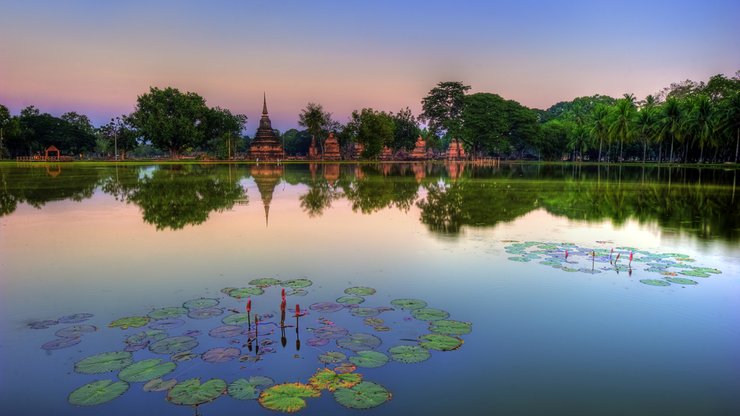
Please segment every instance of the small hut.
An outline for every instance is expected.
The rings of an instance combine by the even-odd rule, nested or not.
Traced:
[[[45,153],[44,160],[60,160],[60,151],[56,146],[52,145],[47,148],[46,147]],[[56,152],[56,156],[55,157],[53,156],[50,158],[49,154]]]

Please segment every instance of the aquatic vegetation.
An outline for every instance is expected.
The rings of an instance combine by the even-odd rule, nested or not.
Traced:
[[[183,307],[187,309],[199,309],[210,308],[218,305],[220,300],[213,298],[197,298],[199,299],[194,299],[187,301],[183,303]]]
[[[223,309],[216,307],[212,307],[208,308],[198,309],[193,309],[188,312],[187,316],[192,319],[208,319],[214,317],[219,316],[223,314]]]
[[[472,329],[472,324],[468,322],[463,322],[451,320],[440,320],[431,322],[430,327],[429,326],[430,331],[435,333],[447,335],[462,335],[470,333]]]
[[[179,383],[170,389],[167,396],[167,400],[174,404],[181,405],[190,405],[188,406],[198,405],[210,402],[216,399],[226,392],[227,388],[226,382],[220,379],[211,379],[206,382],[201,384],[199,378],[193,378]]]
[[[343,362],[347,359],[346,355],[340,352],[332,351],[321,354],[318,358],[319,361],[326,364]]]
[[[309,306],[309,309],[319,312],[326,313],[331,313],[336,312],[343,309],[343,306],[337,303],[331,302],[319,302],[313,304]]]
[[[56,350],[70,347],[78,344],[82,341],[80,337],[63,337],[44,343],[41,348],[48,351],[52,350]]]
[[[425,361],[431,357],[431,355],[428,350],[417,345],[403,345],[390,348],[389,351],[393,360],[398,362],[410,364],[411,363],[417,363]]]
[[[92,325],[76,325],[64,328],[63,328],[55,332],[55,336],[62,337],[74,338],[79,337],[85,334],[97,331],[97,327]]]
[[[98,380],[84,385],[70,393],[68,400],[70,404],[78,406],[90,406],[102,404],[112,400],[120,396],[129,389],[129,384],[123,381],[103,380]]]
[[[336,299],[336,302],[341,304],[350,305],[355,305],[363,303],[365,300],[364,298],[356,296],[343,296]]]
[[[428,334],[420,337],[420,346],[427,349],[442,351],[450,351],[455,350],[461,347],[464,342],[459,338],[446,335],[436,334]]]
[[[333,370],[337,373],[343,374],[355,372],[357,368],[357,366],[351,363],[345,362],[335,366]]]
[[[351,309],[350,313],[355,316],[364,317],[369,317],[376,316],[381,312],[376,308],[359,307]]]
[[[425,301],[417,299],[396,299],[389,302],[393,305],[401,308],[402,309],[412,310],[424,308],[428,305]]]
[[[327,390],[332,392],[340,388],[349,388],[356,385],[362,381],[362,375],[354,373],[338,373],[327,368],[324,368],[317,371],[309,380],[308,384],[318,390]]]
[[[693,277],[697,277],[706,278],[712,276],[708,273],[706,273],[699,270],[694,269],[692,270],[685,270],[678,273],[680,274]]]
[[[300,288],[296,288],[286,291],[286,296],[304,296],[308,294],[308,291],[304,289]]]
[[[280,285],[287,288],[292,288],[296,289],[308,287],[312,285],[313,283],[311,280],[303,278],[299,278],[301,279],[296,279],[286,280],[281,282]]]
[[[183,352],[177,353],[172,355],[171,358],[174,361],[178,362],[189,361],[198,357],[200,356],[190,351],[185,351]]]
[[[174,329],[179,327],[185,324],[184,320],[176,318],[169,318],[167,319],[163,319],[152,322],[147,326],[151,329],[158,330],[165,330]]]
[[[150,342],[155,342],[168,337],[168,335],[165,331],[161,330],[146,330],[133,334],[125,338],[124,343],[134,345],[147,344]]]
[[[425,321],[431,321],[444,320],[449,317],[449,313],[445,311],[439,309],[429,308],[423,308],[419,309],[414,309],[411,313],[414,318]]]
[[[246,328],[240,326],[234,325],[224,325],[215,328],[209,331],[209,335],[215,338],[230,338],[245,335],[247,331]]]
[[[227,347],[225,348],[213,348],[209,350],[202,354],[203,361],[211,363],[221,363],[233,360],[241,355],[240,349],[231,347]]]
[[[149,313],[148,315],[151,319],[158,320],[163,319],[176,318],[183,315],[188,313],[188,309],[181,307],[168,307],[164,308],[156,309]]]
[[[264,294],[264,289],[260,287],[245,287],[241,288],[234,288],[228,291],[228,296],[239,299],[251,296],[258,296]]]
[[[60,323],[56,320],[38,320],[28,323],[28,327],[32,329],[46,329],[52,326],[59,324]]]
[[[384,324],[384,320],[382,318],[368,317],[363,320],[364,325],[374,326],[378,326]]]
[[[246,325],[251,318],[248,318],[248,313],[237,313],[228,316],[222,319],[222,323],[229,325]]]
[[[187,336],[180,336],[178,337],[172,337],[163,339],[154,343],[150,344],[149,349],[151,352],[159,354],[173,354],[190,350],[194,348],[198,345],[198,341],[196,338]]]
[[[335,326],[323,326],[313,330],[313,334],[315,337],[322,338],[331,339],[340,338],[345,336],[350,332],[346,329],[341,327]]]
[[[270,386],[274,384],[274,380],[270,378],[262,376],[254,376],[247,379],[239,379],[231,383],[228,387],[228,394],[235,399],[240,400],[256,400],[259,396],[262,388]]]
[[[349,357],[349,361],[357,366],[357,367],[374,368],[380,367],[386,364],[389,360],[388,356],[380,352],[368,350],[358,351],[357,350],[356,355]]]
[[[134,363],[122,369],[118,375],[119,379],[130,383],[133,382],[144,382],[161,377],[175,370],[177,366],[174,362],[164,362],[160,359],[148,359]]]
[[[361,333],[353,333],[346,337],[337,339],[336,342],[337,346],[353,351],[369,350],[374,349],[381,345],[382,343],[381,339],[371,334]]]
[[[177,380],[174,379],[164,380],[160,378],[156,378],[148,382],[143,386],[143,390],[147,392],[156,392],[165,391],[170,389],[177,384]]]
[[[269,287],[274,285],[278,285],[281,283],[280,280],[273,278],[257,278],[259,279],[254,279],[247,283],[250,285],[255,286],[259,286],[264,288]]]
[[[372,295],[376,293],[376,289],[368,287],[365,287],[360,286],[356,287],[351,287],[344,290],[344,293],[348,295],[360,296],[361,297]]]
[[[357,409],[367,409],[379,406],[391,398],[391,393],[379,384],[367,381],[364,381],[350,388],[339,388],[334,393],[334,398],[339,404],[348,408]]]
[[[322,346],[327,344],[329,343],[329,339],[323,338],[309,338],[306,343],[311,346],[316,347]]]
[[[75,313],[77,314],[68,315],[58,318],[57,322],[60,323],[67,324],[80,323],[88,320],[95,315],[88,313]]]
[[[121,318],[110,323],[108,326],[112,328],[117,327],[125,330],[129,328],[134,328],[141,327],[149,323],[150,319],[149,317],[139,316],[134,316],[130,317]]]
[[[656,286],[670,286],[670,283],[664,280],[652,279],[641,279],[640,282],[647,285]]]
[[[674,284],[689,285],[696,285],[699,284],[695,281],[690,279],[678,277],[669,277],[664,280]]]
[[[86,374],[95,374],[119,370],[130,365],[133,361],[131,352],[119,351],[117,352],[108,352],[95,355],[85,358],[75,363],[74,368],[75,372]]]
[[[273,386],[263,391],[258,398],[260,405],[268,409],[290,413],[296,412],[306,407],[306,402],[304,398],[320,397],[320,391],[309,385],[300,383],[286,383]]]

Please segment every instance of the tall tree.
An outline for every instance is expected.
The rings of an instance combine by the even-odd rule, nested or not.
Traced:
[[[205,127],[209,111],[204,99],[196,93],[189,92],[183,93],[176,88],[168,87],[164,89],[152,87],[148,93],[138,97],[136,109],[132,114],[131,121],[145,139],[150,141],[159,148],[168,151],[174,156],[186,149],[191,148],[204,144],[205,136]]]
[[[704,148],[711,139],[714,132],[714,121],[712,105],[708,97],[703,95],[694,101],[690,112],[688,116],[689,129],[695,138],[699,142],[700,150],[700,156],[697,163],[703,163]]]
[[[117,117],[112,118],[110,122],[100,127],[99,133],[108,144],[107,148],[110,149],[112,144],[117,157],[119,151],[123,159],[126,159],[126,153],[135,149],[138,144],[139,132],[132,126],[130,115],[122,115]]]
[[[223,149],[220,153],[228,159],[232,158],[236,144],[236,140],[240,139],[242,131],[247,121],[247,116],[242,114],[232,114],[230,110],[217,107],[209,109],[206,113],[204,128],[205,132],[205,139],[213,143],[212,147]]]
[[[609,113],[609,109],[605,104],[600,104],[595,106],[592,115],[592,120],[591,135],[599,140],[598,161],[601,161],[603,141],[608,137],[609,126],[608,121]]]
[[[663,106],[663,112],[662,117],[663,119],[661,133],[661,137],[670,137],[671,141],[669,163],[673,163],[673,149],[675,140],[681,140],[682,131],[683,113],[677,99],[673,97],[669,97]]]
[[[11,116],[7,107],[1,104],[0,105],[0,160],[4,157],[6,152],[4,142],[4,135],[6,127],[10,125],[11,120]]]
[[[320,104],[309,102],[299,115],[298,125],[306,128],[312,136],[312,142],[318,139],[318,143],[322,156],[324,152],[323,145],[323,138],[321,137],[331,120],[331,114],[324,111],[322,105]]]
[[[635,133],[643,143],[643,155],[642,160],[644,164],[646,160],[647,145],[655,139],[657,131],[657,124],[658,120],[656,110],[652,105],[646,105],[639,110],[635,119]]]
[[[363,158],[374,158],[379,155],[384,145],[391,144],[394,138],[394,124],[392,116],[386,113],[369,108],[365,108],[360,111],[354,110],[348,127],[356,132],[356,141],[364,145]]]
[[[461,82],[439,82],[422,100],[422,112],[420,119],[428,123],[429,130],[436,134],[448,134],[455,138],[459,134],[462,123],[462,114],[465,103],[464,99],[466,91],[470,90],[470,86],[465,85]]]
[[[394,139],[391,148],[395,149],[399,149],[403,148],[409,150],[413,149],[415,142],[421,131],[417,122],[410,109],[407,107],[401,110],[397,113],[391,115],[394,123]]]
[[[635,114],[634,96],[625,94],[625,98],[618,100],[614,110],[614,118],[610,125],[609,132],[610,136],[615,140],[619,139],[620,143],[619,157],[618,161],[622,162],[623,156],[623,146],[625,141],[629,141],[632,136],[632,125]]]
[[[721,101],[717,113],[717,125],[718,131],[726,137],[729,145],[734,138],[735,144],[735,152],[734,163],[738,163],[738,155],[740,151],[740,92],[737,92]]]

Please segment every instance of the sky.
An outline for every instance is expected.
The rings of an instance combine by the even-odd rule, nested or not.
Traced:
[[[471,92],[492,92],[534,108],[543,108],[584,95],[634,93],[638,99],[684,79],[705,81],[714,74],[734,75],[740,68],[740,0],[638,0],[384,1],[218,1],[112,1],[0,0],[0,102],[16,114],[29,104],[57,116],[69,110],[88,115],[96,126],[135,108],[137,97],[156,87],[170,86],[202,95],[210,106],[220,106],[248,116],[247,134],[256,130],[265,91],[274,129],[296,128],[298,115],[308,102],[318,102],[340,122],[346,122],[352,110],[368,107],[395,112],[407,106],[418,116],[422,98],[440,81],[461,81],[472,87]]]

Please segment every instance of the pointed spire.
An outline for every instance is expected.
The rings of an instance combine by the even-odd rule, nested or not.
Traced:
[[[266,228],[269,227],[269,203],[265,203],[264,206],[265,216],[265,220]]]
[[[262,113],[263,115],[267,115],[268,113],[266,103],[266,95],[263,91],[263,109]]]

